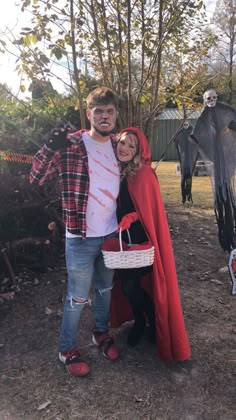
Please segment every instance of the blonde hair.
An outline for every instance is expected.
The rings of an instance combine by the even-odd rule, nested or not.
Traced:
[[[117,143],[119,143],[119,142],[123,136],[124,135],[128,135],[132,134],[135,137],[136,141],[137,151],[131,161],[127,162],[120,162],[121,170],[121,179],[127,178],[128,177],[133,178],[136,172],[142,167],[141,152],[140,144],[139,144],[137,136],[134,132],[128,131],[124,131],[120,134],[118,134],[117,139]]]

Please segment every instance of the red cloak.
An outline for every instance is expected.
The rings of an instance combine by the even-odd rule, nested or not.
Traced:
[[[151,162],[150,149],[145,135],[137,128],[131,127],[122,131],[123,132],[129,131],[135,133],[141,146],[143,166],[136,173],[132,179],[127,179],[128,189],[136,211],[143,226],[149,241],[155,246],[155,258],[153,266],[153,272],[142,279],[142,285],[148,292],[155,306],[156,338],[157,351],[160,358],[165,361],[172,361],[170,360],[182,361],[187,359],[191,356],[191,352],[185,328],[179,292],[174,257],[168,224],[157,178],[151,166]],[[111,308],[111,327],[117,327],[126,321],[133,320],[133,315],[127,299],[122,292],[119,279],[118,278],[112,291]]]

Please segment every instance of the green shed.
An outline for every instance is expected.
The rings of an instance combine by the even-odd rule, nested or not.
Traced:
[[[166,150],[168,143],[180,125],[183,118],[183,112],[177,109],[169,108],[165,108],[155,121],[153,137],[151,144],[150,143],[152,160],[157,162],[161,158],[164,151],[166,151],[163,160],[166,161],[178,161],[177,151],[173,140]],[[198,118],[201,114],[201,111],[194,111],[188,110],[186,114],[190,117],[186,120],[194,127]]]

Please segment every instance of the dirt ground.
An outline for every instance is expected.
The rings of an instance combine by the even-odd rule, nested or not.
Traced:
[[[105,360],[91,342],[91,331],[93,327],[92,307],[86,307],[81,322],[81,348],[91,367],[91,374],[85,378],[70,377],[57,359],[57,342],[61,318],[62,302],[66,287],[66,275],[63,256],[59,258],[57,268],[44,274],[27,271],[20,273],[18,277],[18,290],[11,301],[1,300],[0,308],[0,420],[27,420],[48,419],[58,420],[87,419],[131,420],[135,419],[150,420],[232,420],[236,418],[236,296],[231,296],[231,282],[226,268],[229,256],[222,251],[218,243],[217,232],[214,215],[204,210],[177,206],[166,207],[173,243],[184,315],[192,351],[192,359],[182,363],[164,363],[157,359],[155,347],[145,339],[135,348],[128,347],[126,340],[130,323],[111,331],[121,350],[120,359],[114,363]]]

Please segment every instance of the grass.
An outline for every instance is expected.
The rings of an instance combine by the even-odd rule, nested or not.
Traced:
[[[181,204],[182,200],[181,193],[181,177],[176,174],[176,168],[177,162],[161,162],[159,166],[156,168],[156,172],[160,185],[162,196],[165,204]],[[192,190],[193,204],[196,211],[197,208],[204,209],[210,211],[213,209],[213,195],[212,191],[211,178],[205,176],[203,177],[193,177],[192,182]],[[155,168],[155,163],[153,163],[153,167]]]

